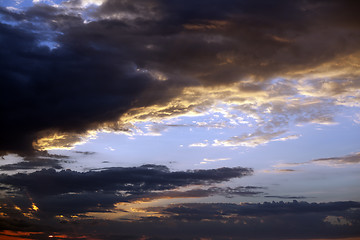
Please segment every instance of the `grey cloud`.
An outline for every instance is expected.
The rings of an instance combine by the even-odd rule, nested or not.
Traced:
[[[299,202],[295,201],[290,203],[278,202],[258,204],[251,203],[235,204],[183,204],[171,205],[166,208],[154,208],[142,209],[152,212],[160,212],[165,215],[158,217],[151,216],[142,218],[140,221],[116,220],[117,221],[84,218],[80,217],[72,220],[63,220],[59,222],[49,218],[45,221],[40,221],[19,216],[19,218],[0,218],[0,225],[13,230],[29,230],[47,233],[46,237],[52,232],[59,232],[73,236],[85,236],[89,239],[140,239],[146,237],[150,239],[177,239],[191,239],[210,238],[215,240],[236,239],[329,239],[359,237],[359,219],[358,210],[360,206],[358,202],[339,202],[317,203]],[[329,216],[345,219],[352,224],[335,225],[325,220]],[[73,231],[75,225],[77,231]]]
[[[146,202],[158,199],[171,198],[202,198],[217,195],[224,196],[228,198],[231,198],[235,196],[255,196],[264,192],[251,190],[246,187],[228,188],[212,187],[207,189],[194,189],[186,191],[167,190],[163,191],[137,191],[127,192],[124,194],[120,192],[106,191],[88,191],[55,195],[37,197],[35,196],[36,203],[41,211],[41,214],[48,215],[54,215],[58,214],[65,215],[70,215],[91,212],[115,212],[120,210],[115,208],[114,204],[121,202],[129,203],[138,201],[142,201]]]
[[[356,202],[340,202],[318,203],[299,202],[295,200],[292,202],[268,202],[255,204],[255,203],[234,204],[224,203],[216,203],[212,204],[200,203],[176,204],[163,208],[149,208],[149,210],[158,210],[162,213],[168,213],[171,217],[179,219],[197,220],[208,219],[223,219],[230,215],[234,215],[235,217],[248,216],[262,216],[277,215],[294,214],[323,213],[339,212],[352,209],[353,208],[360,208],[360,203]]]
[[[360,163],[360,152],[357,153],[348,155],[342,157],[338,157],[322,158],[312,160],[311,163],[316,163],[332,164],[338,165],[345,164],[356,164]]]
[[[176,190],[176,188],[201,184],[206,185],[227,181],[234,178],[238,178],[251,175],[253,173],[252,169],[239,167],[235,168],[223,168],[204,170],[195,170],[171,172],[166,166],[156,165],[144,165],[139,167],[119,168],[111,168],[92,171],[82,173],[69,170],[56,171],[53,169],[46,169],[28,174],[22,173],[18,173],[14,175],[8,175],[2,174],[0,177],[0,183],[5,184],[7,191],[12,190],[16,197],[12,201],[18,200],[20,205],[27,209],[26,205],[32,204],[28,199],[28,193],[41,210],[38,214],[50,215],[63,214],[73,214],[89,212],[102,212],[111,211],[115,208],[114,204],[118,202],[130,202],[143,199],[148,200],[171,197],[174,198],[199,197],[205,197],[215,195],[222,195],[229,197],[237,195],[244,196],[252,196],[262,192],[255,191],[256,187],[219,188],[213,187],[206,189],[195,189],[183,192]],[[26,195],[22,194],[25,191]]]
[[[356,164],[360,163],[360,153],[353,153],[355,154],[350,154],[345,156],[339,157],[334,157],[324,158],[314,159],[306,162],[294,163],[288,163],[280,164],[277,166],[292,166],[294,167],[309,164],[321,164],[331,166],[343,165],[350,164]]]
[[[63,169],[62,164],[67,162],[70,161],[70,157],[65,155],[53,154],[49,154],[45,152],[39,152],[36,154],[34,154],[24,157],[23,160],[17,163],[1,165],[0,170],[6,171],[19,170],[30,170],[46,168]]]
[[[270,198],[285,199],[305,199],[308,197],[302,196],[284,196],[270,195],[266,195],[263,197]]]
[[[96,154],[96,152],[88,151],[73,151],[78,154],[88,155],[92,155]]]
[[[45,167],[57,169],[62,169],[62,167],[58,160],[56,159],[38,159],[34,161],[23,161],[18,163],[12,164],[8,164],[0,166],[0,170],[6,171],[15,170],[21,170],[41,168],[45,168]]]
[[[28,174],[20,173],[11,176],[3,175],[0,178],[1,183],[11,185],[15,187],[24,188],[33,194],[46,195],[53,195],[72,192],[93,191],[114,191],[121,190],[131,192],[135,192],[174,189],[174,188],[196,184],[204,184],[217,183],[229,180],[233,178],[237,178],[251,175],[253,173],[252,169],[239,167],[233,168],[223,168],[204,170],[198,170],[171,172],[166,166],[156,165],[144,165],[139,167],[120,168],[110,168],[98,171],[91,171],[83,173],[69,170],[57,172],[53,169],[43,170]]]

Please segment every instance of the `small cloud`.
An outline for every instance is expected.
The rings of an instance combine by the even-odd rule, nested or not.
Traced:
[[[282,141],[293,140],[297,139],[302,135],[291,135],[284,137],[271,140],[273,141]]]
[[[357,153],[341,157],[337,157],[323,158],[317,159],[310,161],[311,163],[322,164],[330,166],[333,166],[347,164],[359,164],[360,162],[360,152]]]
[[[358,112],[357,115],[356,113],[353,119],[353,120],[356,124],[360,124],[360,115]]]
[[[113,148],[109,146],[110,147],[106,147],[105,149],[110,151],[114,151],[117,150]]]
[[[274,195],[267,195],[263,197],[270,198],[286,199],[305,199],[308,197],[302,196],[290,196],[286,195],[282,196]]]
[[[189,145],[189,147],[207,147],[209,145],[208,140],[204,140],[204,142],[194,143]]]
[[[275,169],[271,170],[265,170],[262,172],[269,173],[287,173],[294,172],[297,170],[291,169]]]
[[[211,162],[226,161],[232,159],[230,158],[224,158],[210,159],[204,158],[202,162],[199,163],[202,164],[206,164],[210,162]]]
[[[189,145],[189,147],[207,147],[209,144],[207,142],[203,143],[199,142],[201,143],[194,143]]]
[[[92,155],[96,154],[96,152],[88,151],[73,151],[78,154],[88,155]]]
[[[39,153],[39,154],[32,156],[28,156],[22,159],[24,160],[19,162],[8,164],[7,164],[0,166],[0,170],[4,171],[23,170],[32,170],[44,168],[47,168],[62,169],[62,163],[67,162],[68,162],[69,156],[63,155],[52,154],[44,153]]]
[[[332,225],[347,225],[351,226],[352,224],[353,223],[344,217],[342,216],[327,216],[324,220],[324,222],[330,223]]]
[[[334,121],[331,117],[325,117],[316,119],[310,121],[310,123],[324,125],[338,125],[339,123]]]
[[[304,162],[302,163],[280,163],[272,166],[276,168],[289,167],[293,167],[306,164],[309,162]]]
[[[234,136],[227,140],[214,140],[213,146],[235,147],[237,146],[250,147],[255,147],[259,145],[264,145],[271,141],[275,138],[285,133],[287,131],[281,131],[269,132],[258,130],[253,133],[249,134],[244,134],[240,136]]]
[[[330,166],[336,166],[352,164],[359,164],[360,162],[360,152],[357,153],[348,155],[341,157],[337,157],[321,158],[308,161],[300,163],[282,163],[274,165],[274,167],[294,167],[302,165],[311,164],[316,164]],[[278,171],[280,170],[275,170]]]
[[[292,169],[280,169],[276,171],[280,172],[293,172],[296,170]]]

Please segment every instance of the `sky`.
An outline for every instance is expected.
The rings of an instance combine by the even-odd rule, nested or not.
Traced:
[[[0,239],[18,240],[31,239],[149,240],[162,239],[217,240],[234,239],[331,240],[360,240],[360,14],[359,1],[313,0],[222,0],[0,0],[0,184]]]

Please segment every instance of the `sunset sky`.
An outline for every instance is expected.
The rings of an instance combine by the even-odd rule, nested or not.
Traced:
[[[147,240],[160,239],[219,240],[227,239],[360,240],[360,1],[345,0],[133,0],[0,0],[0,171],[0,239],[20,240],[29,239],[91,239],[96,240],[129,239]]]

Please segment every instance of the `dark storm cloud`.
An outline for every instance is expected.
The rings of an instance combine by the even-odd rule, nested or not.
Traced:
[[[356,202],[309,203],[305,202],[294,202],[290,203],[274,202],[273,203],[255,204],[185,204],[172,205],[167,208],[154,208],[148,209],[151,213],[160,212],[164,214],[159,217],[149,216],[137,221],[114,221],[98,219],[80,218],[59,220],[62,224],[53,219],[48,219],[41,221],[34,219],[28,219],[20,215],[16,218],[0,218],[0,225],[13,230],[47,232],[61,230],[61,233],[75,236],[86,235],[88,239],[92,238],[105,239],[159,239],[191,239],[210,238],[215,240],[234,239],[341,239],[359,236],[360,222],[358,210],[360,205]]]
[[[155,223],[166,223],[169,228],[169,232],[176,233],[188,238],[195,235],[203,238],[220,239],[315,239],[337,238],[356,236],[360,233],[358,228],[360,221],[359,215],[352,217],[357,211],[353,209],[359,209],[360,203],[356,202],[340,202],[318,203],[299,202],[295,201],[289,203],[277,202],[258,204],[245,203],[241,204],[181,204],[158,211],[166,216],[151,219]],[[345,220],[343,224],[338,224],[337,219],[341,219]],[[336,220],[334,222],[328,221],[330,215]],[[156,208],[149,211],[156,212]],[[144,219],[144,222],[151,220],[149,219]],[[155,231],[160,228],[152,228]]]
[[[1,118],[0,123],[3,129],[0,140],[2,150],[15,152],[32,151],[32,143],[37,137],[41,136],[40,132],[56,130],[62,132],[71,132],[82,133],[104,122],[115,120],[131,106],[136,96],[146,89],[152,80],[147,74],[137,72],[134,63],[107,49],[98,50],[97,45],[82,44],[80,40],[68,39],[69,43],[62,43],[62,49],[51,51],[46,46],[39,46],[39,41],[34,33],[22,28],[13,27],[0,23],[1,38],[0,43],[3,49],[0,54],[1,62],[0,74],[1,82]],[[72,45],[71,41],[80,42],[77,46]]]
[[[257,217],[273,215],[299,214],[318,213],[324,213],[328,214],[345,211],[354,208],[360,208],[360,202],[340,202],[318,203],[299,202],[295,200],[292,202],[269,202],[254,204],[256,203],[245,203],[241,204],[225,203],[215,203],[211,204],[205,203],[198,203],[176,204],[161,208],[149,208],[148,211],[153,211],[157,210],[164,214],[169,214],[170,217],[178,219],[196,220],[213,219],[225,219],[231,216],[237,217],[246,216],[257,216]]]
[[[359,3],[355,1],[221,1],[164,1],[160,0],[144,1],[108,0],[98,9],[86,14],[94,19],[86,25],[75,9],[57,8],[38,3],[24,12],[17,13],[1,7],[0,40],[0,79],[1,125],[3,130],[0,139],[1,151],[24,154],[33,151],[32,143],[39,138],[55,132],[71,134],[82,134],[91,129],[96,129],[103,123],[116,121],[122,114],[132,108],[164,103],[177,96],[184,87],[199,85],[220,85],[234,82],[252,76],[255,82],[251,91],[262,90],[262,81],[298,70],[303,70],[358,51],[360,43],[359,24]],[[155,72],[159,72],[167,77],[168,81],[158,81]],[[52,50],[43,45],[45,40],[58,47]],[[73,6],[69,3],[62,6]]]
[[[114,210],[114,204],[120,202],[124,202],[128,201],[128,199],[119,195],[109,192],[111,193],[102,192],[98,193],[94,192],[81,192],[83,193],[71,194],[63,194],[59,195],[47,196],[39,198],[35,198],[37,205],[41,211],[39,214],[43,216],[56,215],[71,215],[84,213],[91,212],[109,212]]]
[[[42,214],[48,214],[52,215],[61,214],[73,214],[89,212],[108,211],[112,211],[116,202],[130,202],[138,200],[149,201],[153,199],[168,198],[205,197],[215,195],[223,195],[227,197],[231,197],[236,195],[247,196],[255,195],[262,192],[254,191],[255,187],[219,188],[215,187],[211,187],[207,189],[196,189],[183,192],[179,191],[169,191],[180,187],[203,184],[207,185],[227,181],[234,178],[238,178],[251,175],[253,173],[252,169],[238,167],[236,168],[223,168],[204,170],[198,170],[171,172],[166,166],[156,165],[144,165],[139,167],[119,168],[112,168],[81,173],[69,170],[64,170],[57,172],[53,169],[46,169],[28,174],[22,173],[18,173],[14,175],[0,175],[0,183],[5,184],[14,191],[19,190],[15,197],[11,199],[11,205],[18,201],[18,205],[28,210],[27,206],[34,201],[41,211]],[[28,201],[30,194],[32,201]]]
[[[184,75],[195,76],[205,84],[222,84],[236,81],[246,76],[253,75],[264,80],[288,70],[301,69],[321,63],[333,58],[334,54],[350,52],[359,47],[355,39],[359,37],[354,30],[347,17],[349,5],[359,10],[359,4],[348,1],[340,3],[335,1],[316,1],[312,2],[300,1],[278,1],[274,2],[264,1],[157,1],[115,1],[111,0],[105,2],[98,13],[108,16],[117,13],[124,13],[123,22],[143,23],[148,35],[143,41],[143,45],[150,44],[155,45],[155,50],[149,52],[153,55],[146,64],[153,64],[165,72],[178,71]],[[339,30],[346,32],[344,37],[338,38]],[[347,42],[348,46],[339,45],[339,40]],[[148,21],[147,17],[156,16],[154,21]],[[167,41],[162,36],[168,36],[172,41]],[[351,18],[355,20],[356,15],[352,13]],[[135,20],[125,16],[136,16]],[[160,63],[159,59],[163,60],[166,64]],[[343,17],[333,18],[334,15]],[[326,36],[335,38],[330,40]]]
[[[252,169],[239,167],[233,168],[223,168],[204,170],[198,170],[171,172],[166,166],[156,165],[145,165],[138,167],[120,168],[111,168],[99,171],[79,172],[69,170],[57,172],[53,169],[47,169],[28,174],[20,173],[13,175],[2,175],[0,178],[1,183],[12,185],[12,186],[26,189],[31,193],[41,195],[53,195],[72,192],[93,191],[115,191],[119,190],[131,192],[138,192],[173,189],[178,187],[199,184],[207,184],[223,182],[231,179],[250,175],[253,173]]]
[[[37,214],[42,217],[46,216],[63,215],[69,216],[70,215],[92,212],[108,212],[119,211],[119,209],[115,209],[115,204],[121,202],[129,203],[139,201],[147,202],[158,199],[180,198],[200,198],[218,195],[230,198],[234,196],[254,196],[263,192],[245,190],[247,187],[229,188],[212,187],[207,189],[194,189],[186,191],[148,191],[128,192],[125,194],[113,191],[85,191],[65,193],[56,195],[44,195],[38,196],[30,193],[40,210]],[[9,204],[12,208],[14,205],[27,209],[31,208],[31,203],[26,196],[14,196]]]
[[[308,197],[302,196],[285,196],[269,195],[265,195],[267,196],[263,196],[267,198],[271,198],[286,199],[305,199]]]

